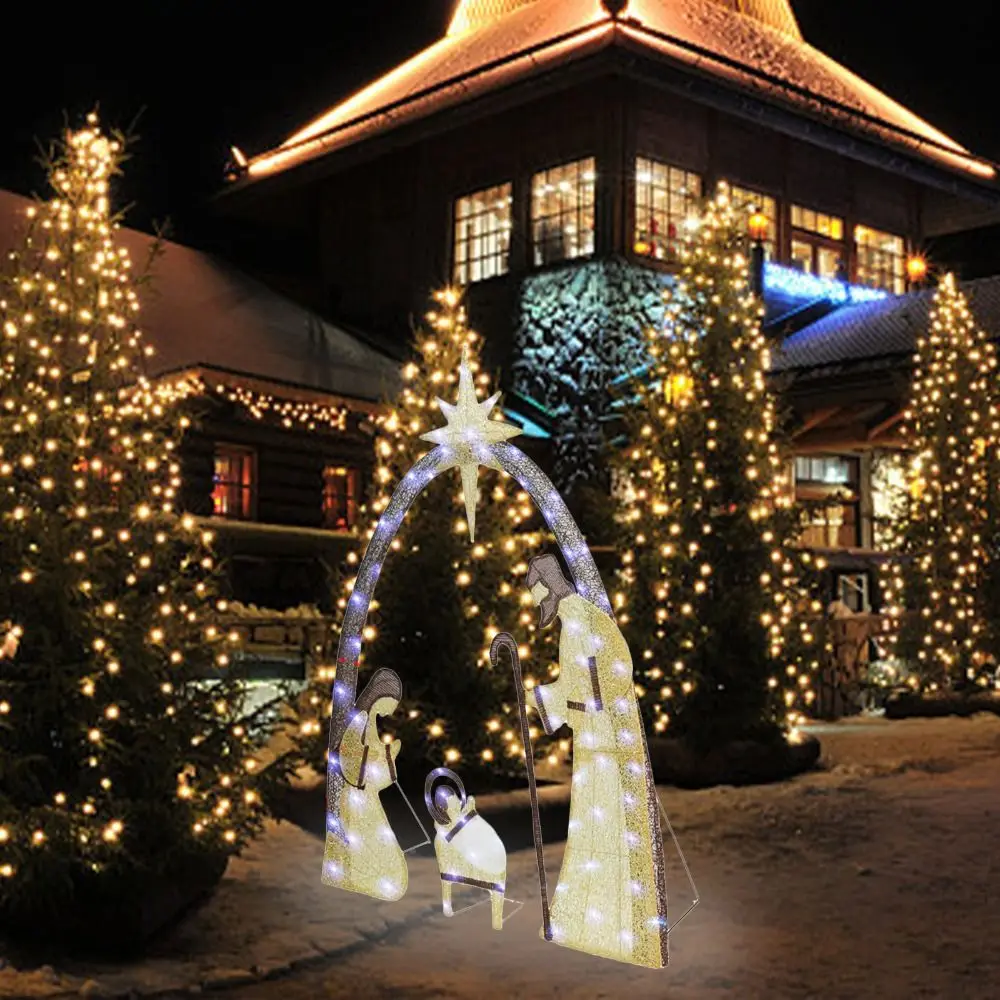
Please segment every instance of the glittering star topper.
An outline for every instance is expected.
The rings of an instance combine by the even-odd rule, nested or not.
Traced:
[[[475,541],[475,515],[479,495],[478,482],[479,465],[494,464],[491,457],[492,446],[521,434],[518,428],[498,420],[488,418],[500,397],[500,391],[481,404],[478,400],[468,360],[467,351],[463,351],[457,401],[453,404],[438,398],[439,406],[447,421],[447,425],[424,434],[422,438],[440,446],[447,458],[444,468],[459,466],[466,506],[470,540]]]

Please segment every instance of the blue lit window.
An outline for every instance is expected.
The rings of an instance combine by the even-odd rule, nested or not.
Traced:
[[[855,479],[853,467],[857,462],[849,458],[837,456],[797,456],[795,460],[795,471],[796,481],[829,485],[848,485]]]

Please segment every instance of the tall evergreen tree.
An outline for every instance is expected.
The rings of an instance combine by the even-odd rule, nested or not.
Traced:
[[[769,359],[761,324],[762,308],[750,290],[745,225],[722,193],[707,208],[700,227],[682,255],[683,269],[667,300],[664,328],[649,331],[649,370],[634,384],[637,398],[627,417],[629,443],[618,460],[619,479],[625,484],[622,590],[617,598],[619,614],[635,658],[642,706],[653,729],[703,744],[740,737],[766,737],[795,722],[799,708],[812,700],[810,675],[819,665],[809,618],[820,610],[807,594],[802,575],[811,557],[792,549],[800,525],[792,500],[774,400],[765,380]]]
[[[25,926],[72,906],[73,897],[137,898],[152,877],[168,877],[182,865],[219,859],[239,850],[261,825],[261,799],[253,754],[263,736],[243,713],[240,687],[230,670],[227,633],[221,628],[210,534],[176,509],[180,477],[176,446],[187,419],[160,398],[142,372],[148,352],[140,332],[137,281],[129,254],[117,241],[110,187],[122,158],[121,140],[103,134],[94,115],[54,147],[49,172],[53,197],[30,207],[23,245],[12,253],[0,303],[3,342],[0,377],[0,612],[21,644],[8,641],[0,665],[0,920]]]
[[[480,474],[481,500],[477,511],[474,542],[470,541],[464,501],[457,475],[442,474],[420,495],[403,522],[379,579],[366,631],[359,691],[374,667],[389,667],[401,675],[404,703],[385,727],[404,742],[399,768],[462,764],[463,772],[521,773],[523,767],[515,696],[510,673],[491,669],[489,645],[498,630],[522,636],[526,676],[531,679],[532,668],[546,671],[537,681],[547,681],[551,638],[537,629],[537,614],[523,585],[529,549],[540,544],[543,535],[527,529],[534,514],[530,498],[507,476],[484,468]],[[479,365],[480,337],[469,328],[460,292],[449,288],[438,293],[424,325],[416,330],[411,361],[402,368],[402,388],[378,419],[375,477],[359,535],[360,549],[349,556],[349,567],[355,568],[396,485],[431,446],[420,436],[444,423],[435,399],[454,402],[463,350],[480,386],[490,381]],[[301,745],[313,766],[323,766],[333,669],[321,670],[307,695],[300,719]],[[354,581],[350,572],[339,607],[344,608]]]
[[[997,589],[993,559],[997,546],[997,525],[1000,518],[1000,404],[996,348],[977,324],[952,274],[943,277],[934,297],[927,330],[918,338],[913,381],[903,427],[909,451],[908,484],[896,540],[900,558],[891,564],[885,595],[900,657],[914,669],[914,682],[919,685],[964,687],[989,683],[991,653],[996,655],[996,634],[1000,613],[993,602]]]

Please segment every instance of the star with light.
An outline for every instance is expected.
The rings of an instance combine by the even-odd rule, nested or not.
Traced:
[[[479,495],[478,474],[480,465],[496,465],[491,454],[492,446],[519,435],[521,431],[517,427],[488,417],[501,396],[499,391],[484,402],[478,401],[466,351],[464,352],[459,374],[459,387],[457,401],[453,404],[438,398],[439,407],[448,424],[424,434],[422,438],[440,446],[446,461],[442,468],[458,467],[460,471],[471,541],[475,541],[475,515]]]

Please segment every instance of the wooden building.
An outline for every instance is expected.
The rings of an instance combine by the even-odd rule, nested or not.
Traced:
[[[893,448],[915,324],[926,314],[926,293],[911,294],[906,261],[934,238],[1000,219],[997,169],[804,41],[786,0],[459,0],[443,38],[291,135],[282,145],[236,164],[220,203],[234,258],[324,317],[401,349],[430,289],[447,282],[467,286],[472,321],[487,338],[488,360],[501,376],[511,417],[551,435],[554,466],[565,486],[584,476],[602,427],[613,415],[610,388],[636,363],[644,327],[658,320],[663,286],[671,280],[679,241],[699,199],[722,182],[740,203],[766,217],[764,291],[770,329],[779,342],[773,376],[794,412],[798,487],[803,498],[829,502],[830,512],[809,531],[809,544],[836,552],[843,567],[832,586],[859,606],[869,605],[868,558],[876,546],[874,468],[879,451]]]
[[[346,554],[363,487],[374,461],[370,418],[397,380],[397,365],[385,355],[224,262],[167,240],[151,267],[151,281],[142,291],[142,330],[155,351],[147,369],[164,394],[186,396],[194,412],[195,424],[182,443],[183,503],[186,509],[212,523],[226,565],[232,596],[241,603],[278,611],[304,604],[332,613],[335,596],[330,581]],[[0,244],[5,250],[17,247],[29,200],[0,191]],[[136,262],[147,260],[154,239],[128,229],[118,234]]]

